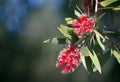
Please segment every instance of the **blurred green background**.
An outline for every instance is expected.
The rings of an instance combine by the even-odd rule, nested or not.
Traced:
[[[67,17],[74,17],[73,9],[75,9],[73,1],[70,6],[70,4],[69,0],[0,0],[0,82],[107,82],[105,81],[112,82],[120,82],[120,66],[113,57],[104,65],[102,71],[104,72],[100,75],[99,73],[95,73],[91,75],[88,74],[82,65],[81,65],[76,69],[74,73],[72,73],[65,75],[60,73],[61,70],[56,68],[55,63],[56,65],[56,60],[59,53],[65,46],[66,45],[59,45],[43,44],[42,42],[47,39],[49,38],[56,37],[60,37],[61,35],[58,30],[57,27],[61,24],[65,23],[64,18]],[[115,24],[120,26],[120,22],[118,18],[119,17],[120,19],[120,12],[115,12],[115,16],[117,19],[115,20],[117,24]],[[103,18],[103,23],[107,22],[106,21],[106,18],[110,18],[106,15],[105,22]],[[79,4],[82,9],[82,5],[80,2]]]

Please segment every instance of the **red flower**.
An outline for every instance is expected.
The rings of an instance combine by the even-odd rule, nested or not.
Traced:
[[[82,56],[80,54],[80,48],[77,47],[71,44],[71,45],[68,46],[67,49],[63,49],[60,53],[58,57],[58,60],[56,64],[56,67],[60,67],[64,66],[64,70],[63,68],[62,73],[66,74],[67,73],[74,72],[75,68],[79,66],[79,64],[81,61]]]
[[[94,26],[95,22],[95,19],[93,18],[87,18],[89,17],[85,14],[81,15],[77,20],[76,18],[73,22],[74,29],[76,34],[80,36],[87,32],[88,31],[93,31]]]

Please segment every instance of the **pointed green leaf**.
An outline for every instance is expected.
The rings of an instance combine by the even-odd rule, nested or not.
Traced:
[[[110,43],[106,44],[105,48],[106,47],[105,51],[96,50],[96,53],[100,63],[101,67],[106,64],[107,60],[108,61],[111,56],[111,52],[110,51],[112,46],[111,45],[113,44]],[[95,68],[94,66],[93,72],[96,72],[97,70],[96,66]],[[95,52],[96,47],[94,50]],[[96,46],[97,48],[97,45]]]
[[[43,41],[43,43],[50,43],[51,39],[46,39],[48,40]]]
[[[120,52],[115,51],[117,50],[112,50],[112,53],[117,60],[120,65]]]
[[[46,43],[57,44],[64,44],[68,43],[68,40],[65,38],[53,38],[51,39],[46,40],[42,43]]]
[[[101,68],[100,63],[96,54],[94,51],[95,50],[92,50],[93,54],[92,54],[90,50],[86,47],[86,48],[89,53],[88,53],[92,61],[96,68],[99,72],[100,74],[101,72]]]
[[[78,37],[74,32],[73,28],[71,28],[67,26],[61,25],[60,28],[58,28],[61,33],[68,39],[73,43],[76,43],[74,42],[78,41],[79,38]]]
[[[95,40],[94,33],[91,37],[90,41],[90,45],[92,45],[92,43],[95,44]]]
[[[105,0],[99,3],[104,7],[105,7],[119,0]]]
[[[95,34],[99,36],[104,40],[106,39],[98,32],[99,31],[94,30]]]
[[[95,30],[94,30],[97,41],[99,45],[103,50],[104,51],[105,51],[105,47],[103,43],[101,42],[103,41],[105,41],[105,39],[100,33]],[[102,41],[101,40],[102,38]]]
[[[85,46],[83,46],[81,50],[81,55],[85,56],[89,56],[89,54],[87,53],[89,53]]]
[[[59,30],[66,38],[71,39],[72,39],[72,37],[70,33],[72,33],[70,32],[74,30],[73,29],[63,25],[61,25],[59,29],[58,27]]]
[[[90,58],[91,57],[83,57],[82,62],[83,65],[85,69],[86,69],[89,74],[93,73],[93,67],[92,62]]]
[[[114,33],[116,32],[110,31],[105,31],[104,29],[103,33],[108,34]]]
[[[100,15],[97,19],[97,21],[101,19],[106,13],[105,11],[104,13]]]
[[[120,10],[120,6],[113,8],[113,10]]]
[[[97,35],[96,34],[96,38],[99,45],[103,50],[104,51],[105,51],[105,47],[101,41],[99,36]]]
[[[101,65],[102,66],[108,61],[111,56],[111,55],[110,51],[108,51],[101,56],[101,54],[100,52],[98,57]]]
[[[74,10],[75,15],[78,17],[81,15],[77,10]]]
[[[68,24],[73,24],[73,19],[71,18],[65,18],[65,20],[67,23]]]
[[[92,60],[97,70],[97,68],[100,73],[103,73],[101,72],[101,66],[100,66],[100,63],[96,54],[95,51],[93,50],[93,55],[92,54],[90,55]],[[94,55],[94,56],[93,56]]]
[[[82,62],[82,63],[86,70],[87,70],[86,61],[85,62],[85,57],[83,55]]]

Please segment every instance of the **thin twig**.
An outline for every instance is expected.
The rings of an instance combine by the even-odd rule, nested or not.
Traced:
[[[95,13],[97,13],[98,9],[98,0],[94,1],[96,2],[95,5]]]
[[[98,5],[98,0],[95,0],[95,19],[97,17]]]
[[[83,35],[83,38],[79,39],[75,44],[76,46],[81,47],[82,47],[85,42],[85,40],[89,35],[91,33],[87,33],[84,37]]]

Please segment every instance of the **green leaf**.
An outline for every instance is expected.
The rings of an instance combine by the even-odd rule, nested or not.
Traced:
[[[100,50],[99,52],[99,49],[97,54],[101,67],[106,64],[106,63],[109,59],[111,56],[111,50],[110,52],[112,45],[111,43],[107,43],[105,47],[106,47],[106,50],[101,52]],[[95,72],[96,71],[96,67],[92,70]]]
[[[120,65],[120,52],[116,51],[117,50],[112,50],[112,53],[117,60]]]
[[[99,36],[97,35],[96,34],[96,38],[99,45],[103,50],[104,51],[105,51],[105,47],[101,41]]]
[[[101,72],[101,68],[100,63],[96,54],[94,50],[93,49],[91,54],[91,52],[88,48],[87,46],[86,48],[91,59],[96,68],[99,72],[100,74]],[[92,53],[93,53],[93,54],[92,55]]]
[[[71,28],[67,26],[62,25],[58,28],[61,33],[68,39],[73,43],[77,42],[79,38],[78,37],[74,32],[73,28]]]
[[[93,55],[92,54],[90,54],[91,60],[92,60],[97,70],[97,68],[100,73],[103,73],[101,72],[101,66],[100,66],[100,63],[96,54],[95,51],[93,50]],[[94,55],[94,56],[93,55]]]
[[[99,53],[98,59],[99,59],[101,66],[102,66],[108,61],[111,56],[110,50],[109,50],[103,54]]]
[[[65,20],[67,23],[68,24],[73,24],[73,19],[71,18],[65,18]]]
[[[105,11],[104,13],[100,15],[97,19],[97,21],[101,19],[106,13]]]
[[[103,33],[107,34],[116,33],[112,31],[107,31],[103,30]]]
[[[105,0],[99,3],[104,7],[105,7],[119,0]]]
[[[66,38],[51,38],[53,39],[49,39],[42,42],[45,43],[57,44],[65,44],[69,42]]]
[[[87,70],[87,65],[86,64],[85,57],[83,55],[82,62],[82,63],[86,70]]]
[[[92,72],[93,74],[93,65],[91,60],[90,57],[83,57],[82,62],[82,63],[84,67],[87,71],[87,72],[91,74]]]
[[[102,49],[104,51],[105,51],[105,47],[103,43],[101,42],[103,41],[105,41],[105,39],[100,33],[95,30],[94,30],[97,41],[99,45]],[[101,40],[102,38],[102,41]]]
[[[81,55],[85,56],[89,56],[89,54],[87,53],[89,53],[85,46],[83,46],[81,50]]]
[[[68,27],[63,25],[61,25],[59,29],[58,27],[59,30],[66,38],[71,39],[72,39],[72,37],[70,33],[73,31],[73,28]]]
[[[74,10],[75,15],[78,17],[81,15],[77,10]]]
[[[91,45],[95,44],[95,38],[93,33],[90,40],[90,45]],[[93,43],[94,44],[92,44],[92,43]]]
[[[95,34],[99,36],[104,40],[106,39],[98,32],[99,31],[94,30]]]
[[[120,6],[116,7],[115,7],[111,10],[120,10]]]

